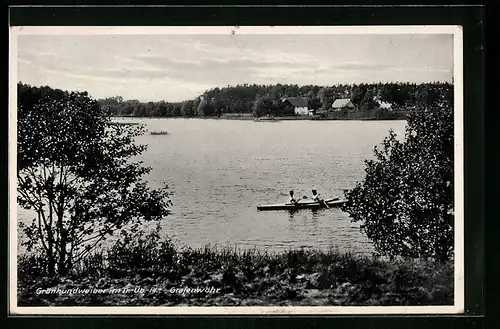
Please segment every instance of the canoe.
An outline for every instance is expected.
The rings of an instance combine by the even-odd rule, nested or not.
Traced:
[[[301,199],[297,204],[288,203],[284,203],[264,205],[258,205],[256,210],[287,210],[308,209],[318,209],[325,208],[325,206],[315,201],[305,199]],[[326,199],[325,201],[329,207],[334,208],[339,207],[347,201],[336,198],[332,198],[330,199]]]

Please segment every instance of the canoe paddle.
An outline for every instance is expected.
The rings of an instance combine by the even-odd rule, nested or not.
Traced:
[[[323,204],[327,209],[331,209],[330,208],[326,201],[322,199],[320,201],[318,198],[318,203]],[[318,195],[319,197],[319,194]]]
[[[319,203],[319,204],[324,206],[328,209],[330,208],[326,202],[322,199],[320,199],[320,197],[319,193],[316,192],[316,190],[311,191],[313,192],[313,196],[316,200],[315,201]]]

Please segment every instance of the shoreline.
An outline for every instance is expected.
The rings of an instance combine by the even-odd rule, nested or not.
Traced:
[[[251,117],[242,116],[220,117],[149,117],[113,116],[112,119],[124,120],[127,119],[133,120],[154,119],[158,120],[163,119],[191,119],[214,120],[226,120],[243,121],[266,122],[293,121],[406,121],[408,118],[386,118],[382,119],[376,118],[323,118],[315,117],[311,118],[307,117],[278,117],[271,119],[262,119]]]
[[[295,249],[274,253],[252,250],[236,250],[229,248],[204,247],[199,249],[179,248],[170,241],[149,235],[132,241],[127,244],[117,244],[103,252],[95,252],[85,263],[77,264],[69,274],[50,277],[43,269],[45,259],[40,255],[19,257],[18,276],[18,305],[23,306],[338,306],[453,305],[453,262],[439,263],[420,260],[401,260],[391,261],[373,256],[362,256],[344,252]]]

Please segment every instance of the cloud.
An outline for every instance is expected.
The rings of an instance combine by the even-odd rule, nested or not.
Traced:
[[[373,63],[353,62],[348,62],[344,63],[338,63],[332,67],[337,69],[344,70],[353,70],[358,71],[367,70],[371,71],[376,70],[384,70],[394,68],[398,67],[397,66],[393,64],[385,63]]]
[[[309,36],[257,35],[234,36],[224,35],[164,35],[118,36],[23,36],[19,43],[19,79],[27,83],[48,84],[57,87],[66,85],[68,89],[85,87],[92,95],[116,95],[143,100],[179,100],[195,97],[207,89],[214,87],[247,83],[269,84],[274,83],[309,84],[326,85],[340,83],[352,83],[376,81],[437,81],[450,80],[452,73],[451,43],[449,38],[434,36],[416,38],[411,36],[343,36],[313,35]]]

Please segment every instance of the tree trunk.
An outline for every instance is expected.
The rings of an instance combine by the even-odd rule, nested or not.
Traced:
[[[64,214],[65,190],[66,184],[65,177],[63,182],[64,172],[64,167],[61,163],[59,172],[60,178],[60,182],[59,182],[61,190],[59,196],[57,207],[57,229],[59,233],[60,237],[59,246],[58,275],[62,276],[66,275],[68,271],[67,264],[67,255],[66,248],[68,241],[68,233],[65,229],[63,220],[64,218]]]
[[[60,238],[59,243],[59,250],[56,251],[59,253],[58,262],[58,275],[62,276],[67,274],[66,260],[67,256],[66,253],[67,237],[67,233],[64,228],[63,218],[64,214],[61,207],[58,212],[57,219],[57,228],[56,228],[59,233]]]
[[[56,273],[55,268],[55,261],[54,257],[53,252],[54,251],[50,250],[49,251],[47,254],[48,268],[47,268],[49,276],[53,277]]]
[[[45,218],[43,218],[43,210],[38,209],[38,230],[40,241],[42,245],[44,252],[47,257],[47,270],[49,276],[54,276],[56,273],[56,266],[55,268],[56,263],[55,258],[56,248],[54,245],[54,232],[50,228],[45,225]],[[47,244],[45,244],[44,231],[46,232],[47,236]],[[45,226],[42,226],[42,220],[43,222]]]
[[[67,255],[66,250],[67,238],[66,233],[63,228],[61,227],[60,236],[60,246],[58,264],[58,273],[61,277],[62,276],[66,275],[68,271],[67,266]],[[61,219],[61,225],[62,227],[62,221]]]

